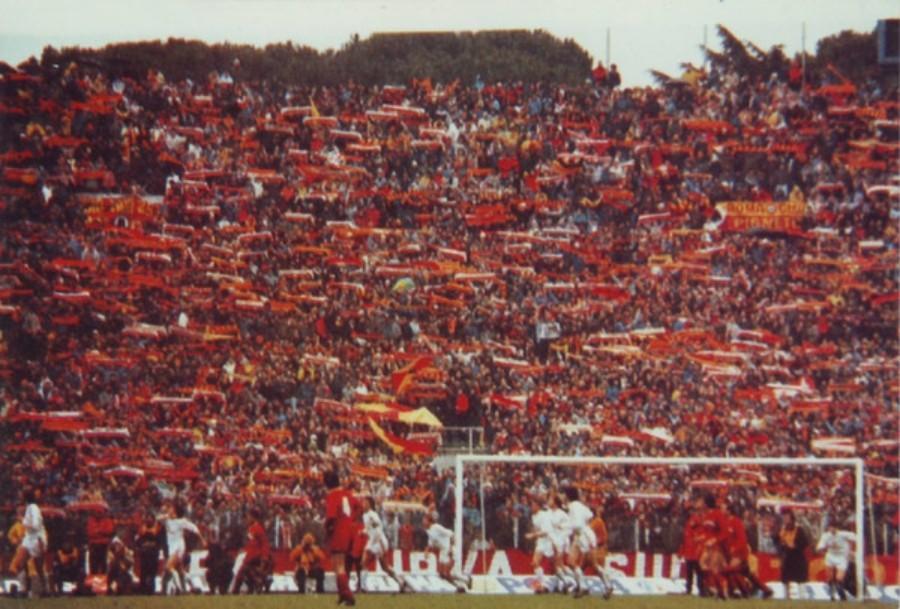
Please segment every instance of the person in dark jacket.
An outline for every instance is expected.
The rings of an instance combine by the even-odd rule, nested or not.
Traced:
[[[208,549],[208,553],[206,561],[207,571],[207,580],[211,593],[216,594],[227,594],[229,585],[231,581],[233,572],[234,561],[220,543],[210,543]]]
[[[612,64],[609,72],[607,76],[607,84],[610,89],[613,89],[621,85],[621,77],[616,64]]]
[[[53,584],[57,595],[62,594],[63,584],[68,583],[75,584],[75,595],[86,595],[88,591],[85,585],[85,577],[82,552],[75,543],[72,535],[67,535],[60,548],[56,550],[53,568]]]
[[[138,587],[139,593],[143,595],[151,595],[155,594],[156,578],[159,570],[160,554],[162,535],[162,528],[154,515],[148,513],[144,521],[139,527],[135,539],[140,583]]]
[[[806,556],[806,551],[809,545],[809,537],[803,528],[798,525],[792,512],[787,512],[780,530],[775,541],[781,557],[781,579],[785,587],[785,598],[790,599],[790,582],[802,583],[808,581],[808,564]]]

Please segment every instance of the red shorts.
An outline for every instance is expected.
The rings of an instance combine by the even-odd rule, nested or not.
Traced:
[[[748,560],[750,552],[748,547],[744,546],[739,547],[729,547],[728,551],[728,555],[730,559],[738,559],[745,563]]]
[[[354,536],[350,554],[353,558],[361,558],[365,549],[367,542],[367,536],[363,533],[358,533]]]
[[[350,553],[352,549],[356,531],[352,525],[338,525],[327,542],[327,546],[331,554],[338,553]]]

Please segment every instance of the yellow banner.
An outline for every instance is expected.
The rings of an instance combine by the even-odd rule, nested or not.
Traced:
[[[751,229],[758,229],[778,231],[793,230],[799,229],[800,221],[805,212],[805,202],[793,200],[784,202],[761,201],[734,201],[721,203],[715,206],[724,219],[721,226],[722,231],[743,231]]]

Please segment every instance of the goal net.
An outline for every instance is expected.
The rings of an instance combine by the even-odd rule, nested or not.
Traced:
[[[527,577],[505,577],[530,574],[534,542],[530,535],[533,501],[572,487],[594,512],[601,506],[608,533],[607,573],[621,585],[637,583],[639,593],[652,593],[647,581],[667,584],[656,589],[659,593],[684,591],[684,567],[681,556],[685,522],[699,499],[711,495],[722,508],[732,508],[744,522],[751,549],[750,567],[782,597],[777,541],[784,518],[790,512],[802,528],[813,553],[823,531],[832,524],[851,542],[850,581],[863,591],[864,557],[864,460],[857,458],[737,458],[599,457],[487,455],[458,455],[455,462],[454,513],[456,566],[461,571],[494,577],[479,578],[484,592],[528,592]],[[791,588],[794,595],[828,598],[823,584]],[[822,579],[821,551],[808,565],[810,583]],[[489,583],[498,581],[507,588],[489,589]]]

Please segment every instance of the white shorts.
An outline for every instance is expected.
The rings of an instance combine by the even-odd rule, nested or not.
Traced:
[[[573,543],[578,550],[582,553],[587,553],[592,551],[596,548],[597,544],[596,534],[590,528],[584,528],[575,533],[573,540]]]
[[[364,551],[378,557],[383,556],[389,549],[388,541],[384,533],[381,533],[367,536],[367,542]]]
[[[555,553],[561,556],[565,556],[568,553],[570,545],[569,539],[567,537],[555,536],[551,538],[551,542]]]
[[[184,543],[178,543],[168,547],[168,556],[170,561],[173,557],[183,563],[183,559],[186,552],[186,548]]]
[[[538,555],[550,558],[554,556],[555,552],[553,543],[549,538],[541,537],[536,540],[535,547],[535,551]]]
[[[825,553],[824,561],[826,568],[834,568],[841,571],[846,571],[848,566],[848,558],[843,556],[838,556]]]
[[[38,558],[42,556],[46,548],[45,542],[39,536],[30,536],[26,535],[21,542],[21,547],[25,549],[32,558]]]
[[[451,552],[449,547],[447,548],[441,548],[437,549],[438,562],[439,566],[447,565],[452,564],[453,560],[451,556]]]

